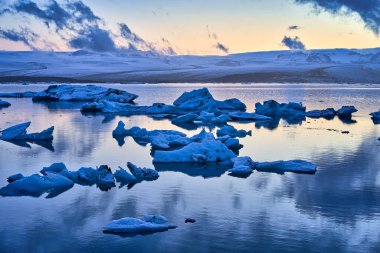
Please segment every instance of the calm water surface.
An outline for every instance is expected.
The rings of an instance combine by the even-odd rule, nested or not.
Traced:
[[[56,198],[0,197],[0,252],[242,252],[380,252],[380,140],[380,125],[374,125],[367,113],[380,109],[380,85],[280,85],[266,84],[244,85],[167,84],[147,85],[116,84],[112,86],[140,95],[136,102],[143,105],[159,102],[171,103],[185,91],[207,86],[216,99],[238,98],[248,105],[248,111],[253,111],[254,103],[272,99],[282,102],[303,102],[309,110],[354,105],[359,109],[350,125],[339,120],[308,119],[301,124],[291,125],[281,120],[277,128],[269,129],[252,123],[232,125],[240,129],[252,130],[252,135],[240,140],[244,147],[240,151],[240,155],[248,155],[257,161],[269,161],[285,159],[304,159],[319,165],[316,175],[261,173],[256,171],[246,179],[231,177],[224,171],[211,168],[185,168],[177,167],[160,169],[160,177],[157,181],[139,183],[130,189],[116,187],[105,193],[94,187],[76,185]],[[28,175],[36,173],[43,167],[55,162],[64,162],[71,171],[83,167],[107,164],[114,170],[119,166],[125,167],[128,160],[138,165],[153,168],[149,145],[144,147],[137,144],[130,138],[126,138],[124,146],[119,146],[111,133],[121,119],[128,127],[137,126],[153,129],[175,129],[190,134],[199,132],[201,127],[186,130],[171,124],[168,120],[156,120],[143,116],[125,117],[121,116],[81,115],[79,103],[33,103],[29,98],[19,99],[3,99],[12,103],[11,107],[0,110],[0,129],[27,121],[33,121],[29,131],[40,131],[50,126],[55,125],[53,147],[45,147],[34,144],[24,147],[0,141],[0,186],[6,186],[6,177],[18,172]],[[145,214],[158,214],[166,216],[170,222],[179,225],[177,229],[145,236],[124,237],[102,233],[102,228],[108,221],[128,216],[139,217]],[[46,88],[45,84],[26,85],[0,84],[0,92],[31,90],[38,91]],[[183,223],[188,216],[198,221],[192,225]],[[350,134],[340,134],[341,130],[348,130]]]

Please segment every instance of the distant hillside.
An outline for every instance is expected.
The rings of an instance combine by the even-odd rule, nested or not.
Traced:
[[[233,54],[225,56],[166,56],[141,53],[117,55],[109,54],[100,54],[86,51],[68,52],[43,52],[39,51],[23,52],[12,52],[4,51],[0,52],[0,82],[29,81],[33,82],[50,81],[75,82],[145,82],[149,83],[164,82],[284,82],[311,83],[380,83],[380,47],[371,49],[331,49],[300,51],[274,51]]]

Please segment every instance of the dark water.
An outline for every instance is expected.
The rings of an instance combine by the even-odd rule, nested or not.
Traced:
[[[284,159],[304,159],[319,165],[316,175],[261,173],[256,171],[246,179],[231,177],[222,171],[211,168],[171,168],[160,172],[159,180],[137,184],[131,189],[115,187],[106,193],[94,187],[76,185],[71,189],[54,198],[10,197],[0,197],[0,252],[241,252],[380,252],[380,140],[380,125],[374,125],[367,113],[380,109],[380,86],[308,85],[225,85],[208,85],[215,98],[222,99],[237,97],[247,104],[249,111],[253,110],[255,102],[272,99],[282,102],[301,101],[310,109],[337,108],[343,105],[354,105],[360,110],[354,116],[355,123],[348,124],[338,120],[308,119],[300,125],[290,125],[283,121],[273,130],[253,124],[231,124],[240,129],[252,130],[252,136],[240,140],[244,146],[239,155],[248,155],[257,161],[270,161]],[[18,146],[8,142],[0,142],[0,186],[6,186],[6,177],[18,172],[29,175],[54,162],[64,162],[69,169],[74,170],[84,166],[109,165],[114,170],[119,166],[125,167],[126,161],[153,168],[149,145],[145,147],[137,144],[129,137],[121,148],[111,134],[120,119],[126,123],[127,127],[138,126],[150,129],[175,129],[191,134],[200,130],[185,130],[173,125],[167,120],[157,121],[144,116],[123,117],[85,116],[80,113],[79,104],[35,103],[27,99],[3,99],[12,103],[11,107],[0,110],[0,128],[27,121],[32,121],[31,131],[39,131],[53,125],[55,126],[53,149],[30,143],[30,148]],[[102,228],[108,221],[128,216],[139,217],[145,214],[158,214],[166,216],[170,222],[179,225],[177,229],[146,236],[124,237],[102,233]],[[143,105],[158,102],[170,103],[183,92],[206,85],[112,85],[140,95],[138,102]],[[2,84],[0,91],[41,90],[45,85],[18,86]],[[198,221],[193,224],[184,224],[188,216]],[[340,130],[348,130],[350,134],[341,134]]]

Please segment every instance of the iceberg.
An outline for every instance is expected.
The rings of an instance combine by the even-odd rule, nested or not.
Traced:
[[[17,174],[12,175],[7,178],[7,181],[10,183],[18,180],[24,178],[24,177],[21,173],[17,173]]]
[[[206,137],[199,142],[193,142],[185,146],[180,149],[171,151],[155,151],[153,161],[155,163],[206,163],[221,162],[232,159],[237,156],[224,144],[220,141],[215,139],[212,133],[208,133]]]
[[[229,125],[227,125],[217,130],[217,135],[218,137],[227,135],[233,138],[237,137],[241,137],[241,138],[252,134],[252,132],[251,130],[247,131],[243,130],[238,130],[234,127]]]
[[[124,169],[120,167],[119,167],[114,174],[115,178],[117,182],[121,182],[123,184],[128,184],[137,181],[137,178],[133,175],[128,172]]]
[[[34,97],[37,93],[38,92],[13,92],[9,93],[0,93],[0,97],[5,98],[30,98]]]
[[[46,175],[47,172],[51,172],[58,173],[64,170],[68,170],[67,169],[64,163],[60,162],[61,163],[54,163],[51,165],[47,167],[43,167],[43,168],[40,172],[45,175]]]
[[[0,108],[4,107],[8,107],[12,105],[8,102],[0,99]]]
[[[343,106],[338,110],[336,111],[337,115],[342,118],[350,118],[352,117],[352,113],[359,111],[353,106]]]
[[[287,103],[281,103],[281,104],[274,100],[267,100],[269,101],[264,101],[263,104],[259,103],[259,102],[255,104],[255,109],[256,113],[262,115],[272,117],[284,117],[288,116],[299,117],[304,117],[305,115],[306,107],[302,105],[302,103],[291,102]]]
[[[375,124],[380,124],[380,108],[379,111],[370,113],[372,119]]]
[[[115,102],[104,100],[97,102],[91,102],[84,104],[81,108],[81,112],[84,113],[92,113],[96,112],[109,113],[124,113],[128,115],[135,115],[146,114],[147,108],[149,107],[145,106],[137,106],[132,104],[126,103]]]
[[[59,174],[47,172],[46,175],[40,176],[42,175],[34,174],[30,176],[24,177],[17,180],[13,181],[6,186],[0,189],[0,196],[29,196],[38,197],[45,193],[51,193],[49,194],[58,195],[55,193],[61,193],[73,187],[74,182],[66,177]]]
[[[113,137],[117,140],[119,144],[123,144],[122,138],[126,136],[130,136],[134,138],[136,142],[141,143],[151,143],[153,149],[168,149],[172,147],[184,146],[190,143],[192,140],[187,137],[186,138],[186,134],[173,130],[155,130],[149,131],[145,128],[133,127],[129,129],[125,129],[125,124],[121,120],[113,132]]]
[[[157,171],[153,169],[145,168],[146,167],[142,168],[138,167],[132,163],[128,161],[127,165],[133,176],[137,178],[137,179],[141,181],[143,180],[147,181],[151,181],[155,180],[159,178],[159,175]]]
[[[281,161],[267,162],[262,162],[257,164],[256,167],[257,171],[275,172],[281,173],[290,172],[300,173],[313,174],[315,173],[317,169],[316,165],[310,162],[302,160],[291,160],[287,161],[279,160]]]
[[[175,225],[167,224],[167,220],[164,216],[152,215],[145,215],[144,219],[140,219],[131,217],[126,217],[118,220],[114,220],[110,222],[103,228],[103,232],[108,233],[118,233],[139,234],[146,234],[158,232],[163,232],[177,227]]]
[[[96,184],[99,189],[103,191],[106,191],[116,186],[115,183],[115,178],[110,168],[106,165],[101,165],[96,169],[89,167],[83,167],[76,171],[71,171],[63,170],[59,173],[69,178],[75,182],[81,185],[92,185]]]
[[[188,123],[193,122],[199,117],[198,115],[193,113],[189,113],[189,114],[182,115],[177,117],[172,120],[173,123]]]
[[[232,159],[233,165],[233,167],[227,171],[233,176],[238,176],[243,177],[247,176],[252,173],[257,163],[253,161],[250,157],[246,156],[242,156],[244,157],[237,157]]]
[[[236,111],[237,112],[232,112],[228,114],[231,119],[237,121],[268,121],[272,120],[272,118],[267,116],[256,113],[250,113],[246,112]]]
[[[333,117],[337,114],[336,111],[332,108],[326,108],[328,109],[320,110],[314,110],[306,112],[306,116],[310,118],[323,118],[330,119],[335,118]]]
[[[5,141],[20,140],[26,140],[45,141],[49,141],[53,140],[53,135],[54,127],[51,127],[39,133],[35,133],[27,134],[26,129],[30,126],[31,122],[25,122],[27,123],[22,123],[8,128],[1,131],[0,134],[0,139]]]
[[[121,90],[93,85],[50,85],[48,88],[41,92],[36,93],[33,97],[33,101],[80,101],[97,102],[105,100],[108,101],[122,103],[131,103],[139,96]]]

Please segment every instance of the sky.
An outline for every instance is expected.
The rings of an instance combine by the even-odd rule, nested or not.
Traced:
[[[0,0],[0,50],[43,50],[66,51],[84,50],[103,51],[134,50],[152,51],[167,54],[189,54],[204,55],[291,49],[296,50],[328,48],[370,48],[379,46],[380,0],[250,0],[106,0],[28,0]]]

